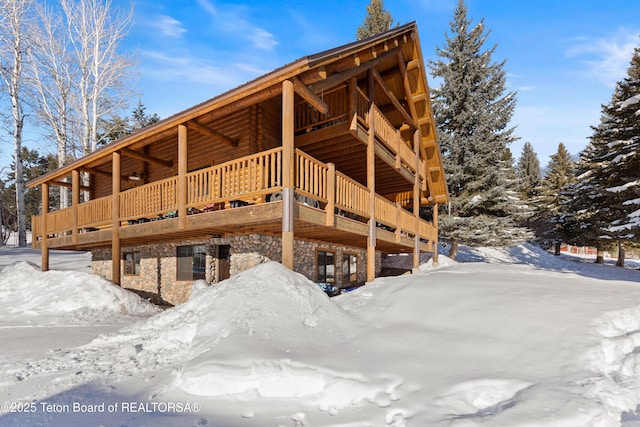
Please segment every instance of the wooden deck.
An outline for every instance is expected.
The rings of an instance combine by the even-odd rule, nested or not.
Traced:
[[[187,237],[201,238],[213,235],[236,235],[257,233],[278,235],[282,233],[283,214],[282,197],[282,148],[277,148],[219,165],[185,174],[186,199],[180,196],[179,176],[142,185],[118,194],[119,216],[119,239],[123,245],[183,239]],[[335,169],[334,165],[321,162],[298,149],[295,153],[296,174],[295,181],[294,229],[296,238],[323,241],[365,248],[369,229],[367,223],[370,213],[370,193],[367,187]],[[45,228],[48,248],[78,250],[111,244],[113,236],[113,195],[77,204],[68,208],[33,217],[33,247],[40,248]],[[408,252],[414,250],[416,234],[421,251],[432,251],[437,237],[433,224],[417,218],[398,203],[376,194],[375,203],[378,249],[384,252]],[[180,199],[184,199],[186,210],[180,210]],[[182,222],[178,214],[182,211],[187,213]]]
[[[282,231],[282,201],[276,201],[189,215],[185,229],[180,228],[178,218],[171,218],[123,226],[120,230],[120,240],[123,245],[134,245],[146,244],[191,238],[206,238],[216,235],[241,235],[254,233],[280,235]],[[297,202],[294,210],[295,232],[296,238],[334,243],[340,245],[365,248],[368,234],[368,224],[334,213],[335,225],[326,226],[326,214],[323,210],[305,205]],[[79,250],[111,245],[112,237],[112,228],[78,233],[76,244],[70,234],[64,234],[48,237],[49,248]],[[380,226],[377,231],[378,247],[383,252],[391,253],[412,252],[414,247],[414,237],[405,231],[399,235]],[[432,242],[425,238],[420,244],[420,251],[432,251]],[[40,239],[33,243],[36,248],[40,248]],[[424,228],[429,230],[430,224],[426,223]]]

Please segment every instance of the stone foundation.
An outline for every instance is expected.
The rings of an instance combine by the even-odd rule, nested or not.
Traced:
[[[122,254],[129,252],[140,252],[140,275],[124,275],[124,261],[122,261],[121,286],[157,294],[163,300],[172,304],[178,304],[187,300],[190,294],[191,281],[177,281],[177,259],[176,254],[178,246],[202,244],[206,244],[206,265],[205,274],[207,282],[214,283],[218,280],[221,261],[217,258],[219,247],[228,245],[230,249],[229,272],[232,276],[269,260],[281,262],[282,254],[281,237],[257,234],[219,238],[212,238],[206,241],[199,240],[193,241],[189,240],[151,245],[125,246],[121,248]],[[349,283],[342,283],[342,262],[343,254],[352,254],[357,256],[357,283],[361,284],[366,281],[366,250],[351,247],[334,245],[310,241],[296,240],[294,248],[294,270],[302,274],[311,280],[316,282],[316,251],[323,250],[335,252],[335,271],[336,285],[340,287],[349,287]],[[111,248],[92,249],[92,269],[94,273],[110,280],[112,276]],[[376,275],[381,272],[381,252],[376,252]]]

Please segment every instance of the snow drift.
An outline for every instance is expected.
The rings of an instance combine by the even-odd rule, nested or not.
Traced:
[[[383,394],[387,384],[370,380],[361,375],[324,368],[304,361],[314,360],[321,348],[313,344],[345,339],[348,325],[357,322],[335,305],[313,282],[275,262],[267,262],[214,286],[195,285],[193,294],[187,302],[158,315],[129,330],[134,334],[141,334],[146,349],[167,349],[167,342],[182,357],[180,371],[175,385],[191,395],[219,397],[224,396],[275,398],[302,398],[305,402],[321,409],[334,412],[343,407]]]
[[[428,262],[419,268],[423,273],[379,280],[330,300],[310,281],[276,263],[266,263],[217,285],[195,284],[193,294],[186,303],[145,318],[113,315],[108,322],[75,322],[76,317],[58,317],[51,327],[42,302],[21,325],[12,313],[0,312],[0,340],[11,344],[0,357],[0,396],[9,401],[58,403],[189,402],[201,404],[200,413],[140,413],[122,412],[94,414],[0,413],[1,425],[151,425],[174,427],[186,425],[263,426],[476,426],[635,427],[640,421],[640,285],[640,271],[553,256],[529,244],[505,249],[462,249],[459,264],[441,256],[439,268]],[[27,312],[28,293],[43,280],[41,271],[15,266],[0,273],[2,303],[9,308],[8,291],[14,291],[15,308]],[[52,295],[79,289],[67,280],[76,273],[61,274],[50,286]],[[101,284],[89,294],[113,311],[118,307],[108,292],[99,291]]]
[[[21,261],[0,268],[0,304],[5,312],[18,318],[22,316],[73,316],[79,318],[92,319],[106,317],[113,314],[130,314],[134,315],[151,314],[158,311],[156,307],[138,296],[119,287],[110,282],[92,274],[73,271],[52,271],[43,272],[37,267],[27,262]]]

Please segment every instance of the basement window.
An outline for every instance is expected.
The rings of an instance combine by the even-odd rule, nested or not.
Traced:
[[[316,276],[317,282],[331,283],[335,283],[335,258],[336,260],[335,252],[331,251],[318,250],[316,254],[317,254],[317,274]]]
[[[342,284],[357,284],[357,255],[345,253],[343,254],[342,275],[343,275]]]
[[[180,281],[189,281],[201,279],[205,279],[206,259],[206,250],[205,245],[191,245],[187,246],[181,246],[177,247],[177,275],[176,279]]]
[[[124,275],[139,276],[140,274],[140,261],[141,259],[140,252],[126,252],[122,255],[124,255]]]

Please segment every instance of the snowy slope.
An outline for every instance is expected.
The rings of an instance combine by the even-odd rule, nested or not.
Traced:
[[[0,402],[10,402],[0,410],[0,425],[101,426],[364,426],[630,426],[640,424],[640,355],[640,271],[599,265],[549,255],[532,244],[505,249],[463,249],[461,264],[442,256],[438,268],[427,262],[421,266],[422,274],[382,279],[330,300],[313,283],[275,263],[266,263],[213,287],[199,284],[187,303],[156,314],[125,304],[130,314],[121,314],[124,303],[89,275],[78,277],[68,272],[54,280],[20,263],[5,267],[0,274],[0,301],[32,313],[22,324],[9,309],[0,314]],[[92,318],[52,312],[54,306],[65,312],[68,303],[55,297],[81,288],[81,282],[94,285],[93,299],[70,313],[94,313]],[[31,289],[38,289],[40,304],[30,304]]]

